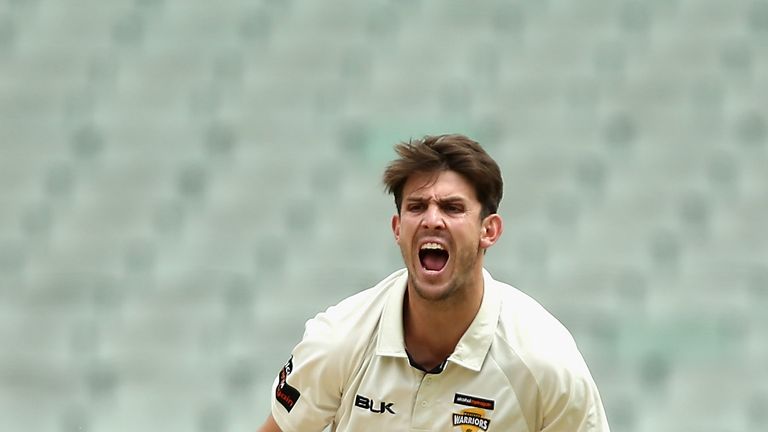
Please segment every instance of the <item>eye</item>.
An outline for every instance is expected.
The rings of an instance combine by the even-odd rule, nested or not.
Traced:
[[[421,211],[424,209],[424,205],[421,203],[410,203],[412,204],[408,204],[406,209],[410,212],[416,212]]]
[[[464,210],[463,206],[459,204],[448,204],[444,207],[446,212],[451,213],[462,213]]]

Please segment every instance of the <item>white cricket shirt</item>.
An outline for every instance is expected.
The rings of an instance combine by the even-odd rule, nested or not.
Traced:
[[[408,272],[404,269],[392,274],[374,287],[346,299],[307,322],[305,334],[273,385],[272,415],[283,432],[320,432],[330,423],[334,432],[406,431],[519,432],[544,431],[548,432],[609,431],[600,396],[588,369],[569,332],[535,300],[510,286],[495,280],[484,270],[484,297],[477,315],[439,373],[428,373],[411,366],[405,349],[402,322],[402,310]]]

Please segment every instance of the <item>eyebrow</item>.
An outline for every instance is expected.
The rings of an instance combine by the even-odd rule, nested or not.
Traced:
[[[447,196],[449,197],[441,198],[436,200],[439,204],[456,203],[464,203],[468,200],[466,198],[459,196]],[[422,197],[409,197],[404,201],[409,202],[414,202],[418,203],[421,202],[430,201],[430,198]]]

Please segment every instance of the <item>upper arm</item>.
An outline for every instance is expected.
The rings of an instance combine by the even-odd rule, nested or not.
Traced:
[[[609,429],[601,399],[595,384],[590,377],[578,376],[572,376],[560,382],[560,387],[545,400],[541,432],[609,432]]]
[[[351,356],[349,352],[344,346],[344,339],[325,319],[325,315],[321,314],[309,321],[302,341],[293,349],[291,357],[281,370],[272,387],[271,419],[278,431],[321,431],[332,422],[337,412],[342,396],[342,390],[347,372],[347,366]]]
[[[541,394],[542,408],[542,432],[610,432],[601,398],[597,387],[586,364],[573,343],[569,355],[564,355],[559,362],[552,362],[547,365],[540,364],[539,382]],[[564,357],[570,361],[562,361]]]

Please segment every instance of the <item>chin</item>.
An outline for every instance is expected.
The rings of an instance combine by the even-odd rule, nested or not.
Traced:
[[[433,290],[420,288],[416,285],[415,290],[417,294],[421,299],[432,302],[441,302],[453,298],[454,290],[450,288],[438,290]]]
[[[430,301],[442,301],[453,297],[456,291],[456,286],[455,282],[451,280],[443,281],[433,281],[425,280],[417,276],[412,277],[411,282],[415,292],[422,299]]]

